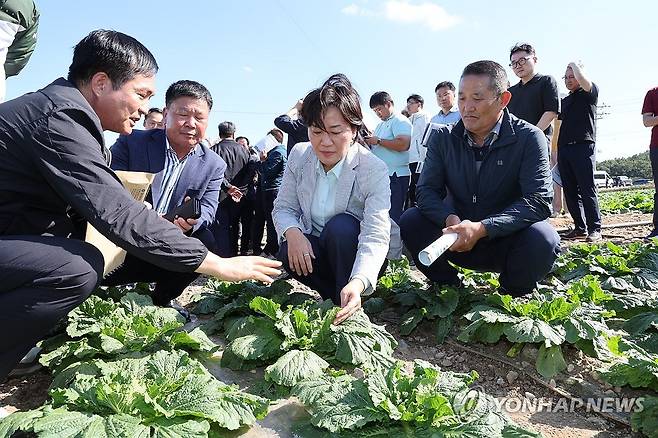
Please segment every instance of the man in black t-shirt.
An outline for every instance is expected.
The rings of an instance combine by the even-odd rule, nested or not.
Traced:
[[[537,57],[534,47],[528,43],[517,44],[510,49],[510,66],[520,81],[508,89],[513,96],[508,107],[510,113],[538,127],[546,134],[549,151],[553,132],[552,123],[559,113],[560,100],[557,82],[554,77],[547,75],[542,75],[536,72]],[[562,208],[562,191],[560,186],[554,182],[553,215],[555,218]],[[551,167],[557,164],[557,157],[549,152]]]
[[[562,99],[561,110],[559,118],[562,122],[558,139],[558,164],[567,205],[574,221],[574,229],[562,237],[566,239],[574,239],[586,236],[588,242],[601,241],[601,219],[594,179],[595,157],[596,112],[598,97],[598,87],[585,76],[582,65],[572,62],[568,65],[564,78],[569,94]],[[578,200],[580,194],[585,217],[584,222]]]
[[[552,122],[558,115],[560,102],[557,81],[552,76],[537,74],[535,68],[537,61],[536,51],[529,43],[515,45],[510,51],[510,65],[520,81],[509,88],[512,97],[508,109],[512,114],[538,127],[546,134],[549,142],[552,135]]]

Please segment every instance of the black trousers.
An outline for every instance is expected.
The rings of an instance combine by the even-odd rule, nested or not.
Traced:
[[[295,279],[315,290],[325,299],[331,299],[336,305],[340,305],[340,293],[343,287],[349,282],[350,276],[356,257],[360,225],[357,219],[347,214],[343,213],[335,216],[327,222],[319,237],[310,234],[306,235],[312,246],[316,258],[313,262],[313,272],[306,276],[297,275],[291,268],[288,261],[288,245],[286,241],[282,243],[277,257],[282,263],[287,272]]]
[[[424,216],[418,208],[411,208],[402,215],[400,226],[402,238],[406,246],[411,252],[417,267],[429,280],[442,284],[450,284],[457,280],[457,271],[449,263],[478,271],[500,273],[500,286],[507,293],[518,296],[530,293],[536,287],[536,283],[549,273],[555,260],[560,252],[559,237],[555,230],[547,221],[537,222],[514,234],[496,239],[485,238],[478,241],[470,252],[455,252],[447,251],[429,267],[423,265],[418,259],[418,253],[442,235],[442,229]]]
[[[217,254],[223,257],[232,257],[238,255],[239,226],[240,216],[240,205],[228,197],[219,203],[215,220],[211,228],[214,238],[216,244]]]
[[[566,204],[573,219],[575,229],[590,233],[601,230],[601,218],[594,179],[595,161],[595,143],[590,143],[562,145],[558,149],[558,164],[563,186]],[[584,211],[585,220],[582,219]]]
[[[270,255],[276,255],[279,250],[278,238],[272,217],[273,204],[278,194],[278,189],[272,190],[260,190],[252,230],[252,247],[254,255],[260,254],[264,230],[266,226],[266,247],[261,250]]]
[[[239,204],[240,210],[239,217],[240,215],[240,254],[246,255],[247,251],[250,249],[252,236],[251,231],[255,214],[256,198],[257,194],[250,194],[242,199]],[[250,197],[253,196],[253,199]]]
[[[83,241],[58,237],[38,236],[0,236],[0,243],[0,340],[0,381],[4,380],[7,375],[29,350],[51,330],[57,322],[86,299],[97,286],[102,276],[104,262],[101,253],[93,246]]]
[[[410,182],[408,190],[407,198],[405,204],[405,210],[412,207],[416,207],[416,200],[415,191],[418,180],[421,174],[416,172],[419,165],[418,161],[413,163],[409,163],[409,168],[411,173],[410,178]]]
[[[654,229],[658,229],[658,209],[656,208],[658,205],[658,148],[650,148],[650,159],[652,171],[653,179],[655,187],[654,200],[653,223]]]
[[[132,255],[128,254],[123,264],[115,271],[102,281],[102,285],[107,286],[114,286],[138,282],[155,283],[155,288],[152,297],[154,304],[162,306],[166,305],[173,299],[179,296],[189,284],[198,278],[199,274],[192,272],[175,272],[164,269],[149,263]],[[215,242],[212,233],[206,228],[201,228],[190,236],[198,239],[211,251],[215,250]]]

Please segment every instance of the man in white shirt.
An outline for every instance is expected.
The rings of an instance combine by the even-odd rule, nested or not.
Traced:
[[[407,110],[410,115],[410,120],[412,124],[412,132],[409,153],[409,166],[411,175],[407,198],[405,204],[405,209],[416,205],[415,194],[415,189],[426,153],[426,148],[422,146],[422,142],[423,136],[429,122],[429,116],[423,110],[424,100],[419,94],[412,94],[407,99]]]
[[[432,117],[431,123],[444,124],[456,124],[461,118],[459,111],[457,109],[453,109],[455,102],[455,91],[456,89],[453,83],[449,81],[442,81],[435,88],[436,99],[440,109],[439,113]]]

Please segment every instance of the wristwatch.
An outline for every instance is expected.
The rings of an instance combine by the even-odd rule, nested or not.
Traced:
[[[378,137],[377,140],[376,144],[379,145],[381,145],[381,138]]]

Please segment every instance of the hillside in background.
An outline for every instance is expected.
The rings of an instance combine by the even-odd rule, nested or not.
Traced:
[[[611,159],[597,163],[597,170],[605,170],[612,176],[625,175],[632,178],[645,178],[652,179],[652,174],[649,154],[649,150],[629,157]]]

